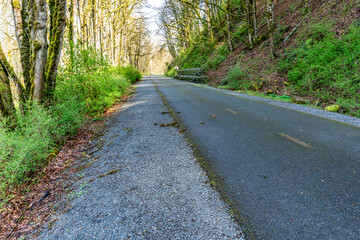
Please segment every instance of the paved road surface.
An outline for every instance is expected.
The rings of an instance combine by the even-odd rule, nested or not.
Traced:
[[[195,144],[197,150],[208,166],[218,177],[218,181],[222,183],[225,195],[233,202],[233,206],[242,214],[242,228],[246,231],[248,238],[263,239],[328,239],[360,239],[360,128],[311,115],[243,98],[186,82],[155,76],[145,79],[155,82],[171,108],[176,112],[182,123],[188,128],[187,134]]]

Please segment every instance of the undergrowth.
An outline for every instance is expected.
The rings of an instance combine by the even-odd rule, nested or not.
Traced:
[[[113,67],[99,54],[92,50],[82,50],[77,47],[67,67],[59,70],[53,104],[47,108],[31,102],[27,103],[25,115],[18,112],[16,120],[9,124],[9,120],[0,118],[0,203],[9,200],[21,188],[23,184],[29,182],[37,171],[47,164],[50,159],[57,154],[56,148],[67,135],[74,134],[79,127],[86,121],[87,116],[92,117],[100,115],[124,94],[129,86],[141,78],[140,72],[131,66],[121,67]]]
[[[360,22],[359,20],[350,26],[347,33],[338,38],[334,36],[333,32],[328,29],[332,26],[323,27],[325,25],[313,27],[316,31],[308,35],[306,40],[300,41],[298,48],[293,49],[288,52],[279,60],[278,67],[279,72],[287,75],[290,83],[289,87],[295,91],[308,96],[314,96],[323,101],[340,105],[345,113],[360,117],[360,94],[360,30]]]
[[[166,71],[164,75],[167,77],[174,77],[177,73],[176,69],[174,68],[176,67],[173,67],[169,66],[167,71]]]
[[[285,50],[284,54],[275,62],[275,72],[287,78],[284,82],[285,88],[288,93],[301,96],[310,99],[310,103],[317,107],[324,107],[332,104],[336,104],[340,106],[340,112],[355,116],[360,117],[360,20],[356,20],[342,36],[335,36],[331,22],[323,23],[312,23],[299,34],[297,41],[297,47]],[[259,73],[253,60],[250,62],[245,62],[240,59],[234,67],[230,68],[225,78],[220,85],[224,88],[235,90],[258,92],[267,89],[268,80],[262,80],[265,78],[264,73]]]

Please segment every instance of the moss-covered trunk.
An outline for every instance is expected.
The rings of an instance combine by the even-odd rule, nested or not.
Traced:
[[[70,65],[72,65],[74,61],[74,3],[73,1],[75,0],[70,0],[69,3],[69,12],[68,27],[67,25],[68,31],[68,37],[67,35],[69,46],[69,55]]]
[[[15,111],[14,104],[13,105],[12,95],[11,91],[9,78],[6,75],[5,69],[4,69],[2,65],[0,67],[0,116],[5,117],[11,116]]]
[[[22,70],[22,74],[25,87],[23,92],[24,96],[21,96],[25,99],[31,99],[31,88],[33,84],[31,78],[30,73],[31,69],[30,58],[31,54],[30,39],[31,32],[29,26],[29,0],[22,0],[21,3],[17,0],[12,0],[12,8],[14,20],[15,28],[15,33],[19,48],[20,52],[20,58]]]
[[[13,100],[13,96],[11,90],[11,81],[13,82],[15,86],[19,88],[20,94],[21,95],[22,95],[22,91],[21,93],[22,88],[19,80],[15,74],[12,68],[8,62],[0,44],[0,115],[4,117],[8,117],[14,114],[15,113],[15,109]]]
[[[63,40],[64,31],[66,23],[66,0],[49,0],[50,18],[50,43],[47,56],[47,60],[45,74],[45,97],[47,100],[51,100],[53,96],[56,85],[56,78],[60,59]]]
[[[257,15],[256,1],[252,0],[247,0],[245,1],[246,19],[245,17],[246,21],[248,30],[248,36],[250,48],[252,48],[255,46],[257,37],[257,22],[256,13]]]
[[[29,4],[30,16],[29,22],[29,26],[31,30],[31,41],[30,39],[31,55],[30,62],[31,66],[30,75],[33,85],[31,89],[32,99],[38,101],[38,102],[42,101],[44,89],[45,77],[45,67],[47,59],[47,52],[48,48],[47,41],[47,28],[46,24],[47,20],[47,15],[46,0],[30,0]]]

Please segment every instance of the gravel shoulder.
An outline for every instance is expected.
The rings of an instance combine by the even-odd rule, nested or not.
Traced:
[[[157,93],[150,78],[146,78],[141,82],[137,84],[137,90],[133,97],[111,121],[103,136],[96,140],[94,144],[101,147],[90,149],[88,160],[83,164],[87,166],[73,178],[82,177],[76,189],[69,197],[73,198],[65,209],[56,213],[42,231],[38,239],[245,239],[240,227],[234,222],[229,212],[228,206],[222,201],[219,195],[210,185],[205,172],[199,165],[193,154],[190,146],[185,139],[184,135],[179,133],[179,129],[169,125],[174,121],[170,115],[166,114],[168,110]]]

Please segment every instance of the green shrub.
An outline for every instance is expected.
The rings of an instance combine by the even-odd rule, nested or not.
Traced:
[[[284,57],[281,61],[281,71],[288,71],[288,79],[300,90],[310,90],[335,88],[341,91],[343,89],[347,89],[354,93],[359,89],[360,77],[359,71],[360,47],[360,40],[359,36],[360,32],[360,28],[354,25],[351,28],[349,33],[338,40],[330,34],[330,35],[323,37],[321,41],[319,41],[312,39],[308,39],[303,46],[303,47],[293,50],[292,54]]]
[[[174,77],[176,75],[176,71],[175,67],[174,67],[170,68],[170,69],[166,71],[164,75],[168,77]]]
[[[222,85],[227,84],[227,88],[235,90],[253,90],[258,91],[261,85],[261,82],[256,79],[252,79],[251,77],[246,70],[241,67],[237,65],[228,71],[226,80],[222,83]]]
[[[142,76],[139,71],[132,66],[122,67],[110,67],[107,61],[98,53],[92,50],[81,50],[77,48],[74,64],[69,66],[61,71],[57,80],[57,86],[55,94],[55,98],[57,102],[64,103],[68,101],[72,101],[74,106],[78,105],[81,109],[79,109],[79,115],[83,111],[87,114],[94,116],[101,113],[113,104],[121,96],[122,96],[130,84],[140,80]],[[68,96],[72,96],[71,100]]]
[[[217,46],[208,59],[205,64],[202,65],[202,67],[205,71],[208,70],[212,70],[217,68],[222,62],[226,60],[227,57],[230,53],[229,49],[227,44],[226,44],[223,43],[218,46]]]
[[[174,65],[178,65],[180,69],[194,68],[198,68],[202,67],[202,65],[206,63],[214,48],[214,43],[210,42],[210,40],[203,36],[198,38],[196,42],[192,43],[190,47],[185,50],[185,52],[182,52],[178,58],[174,60]]]
[[[56,123],[49,113],[42,106],[34,105],[27,105],[27,114],[24,116],[19,115],[16,123],[17,127],[11,130],[7,129],[3,124],[0,124],[0,194],[3,194],[6,189],[15,187],[28,180],[32,177],[32,174],[38,170],[44,163],[44,161],[55,145],[54,137],[57,133]]]
[[[101,114],[104,110],[112,105],[117,99],[123,95],[131,83],[141,79],[141,75],[139,71],[130,66],[124,67],[111,67],[106,60],[98,53],[92,49],[86,50],[82,50],[75,46],[73,60],[66,68],[59,70],[53,104],[45,109],[44,107],[30,102],[25,108],[26,110],[24,115],[19,115],[9,128],[9,124],[5,125],[5,119],[0,119],[0,198],[7,200],[5,194],[7,190],[16,188],[31,179],[36,172],[46,164],[48,155],[54,151],[55,146],[63,139],[65,135],[75,133],[76,129],[82,125],[85,120],[86,115],[94,116]]]
[[[355,22],[348,30],[348,32],[339,38],[336,38],[331,31],[329,32],[330,27],[313,27],[314,33],[307,35],[309,38],[299,42],[300,47],[296,48],[285,54],[280,60],[278,66],[278,71],[282,73],[287,73],[288,78],[291,83],[290,87],[299,92],[317,97],[325,102],[343,104],[343,111],[348,112],[354,115],[358,115],[358,107],[354,104],[355,110],[350,108],[350,104],[360,101],[359,91],[360,93],[360,74],[359,70],[360,64],[360,25]]]
[[[123,76],[129,80],[132,84],[142,79],[142,76],[139,70],[135,68],[131,65],[129,65],[125,67],[121,67],[118,69],[119,74]]]
[[[57,136],[57,140],[60,140],[64,136],[68,134],[74,134],[77,129],[83,124],[85,115],[85,102],[79,101],[79,97],[75,95],[71,96],[68,96],[67,100],[58,98],[56,105],[52,109],[52,116],[56,119],[57,132],[58,132]]]

